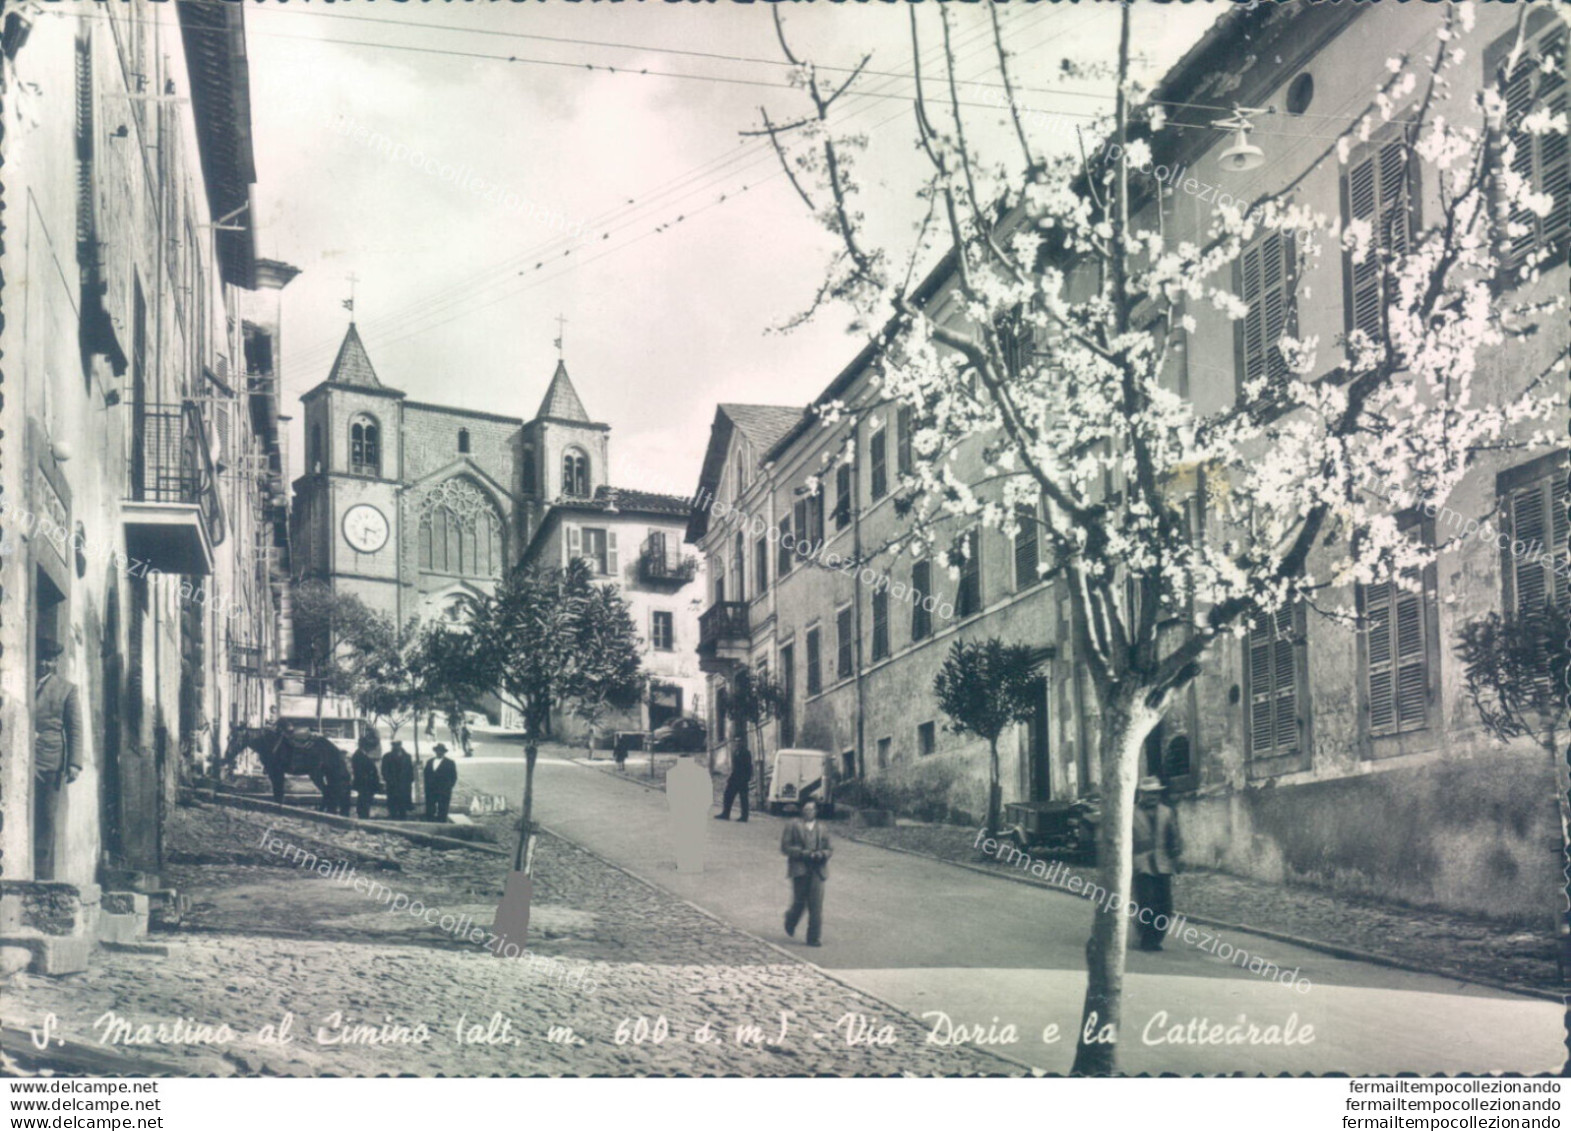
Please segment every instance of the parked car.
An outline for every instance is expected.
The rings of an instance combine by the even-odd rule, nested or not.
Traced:
[[[791,806],[799,810],[804,802],[811,800],[818,803],[820,814],[826,818],[834,816],[834,796],[837,777],[835,756],[827,751],[808,749],[782,749],[774,752],[767,799],[768,812],[778,815]]]
[[[691,752],[702,751],[707,748],[705,725],[698,720],[690,717],[679,717],[652,732],[650,736],[651,748],[657,752]]]

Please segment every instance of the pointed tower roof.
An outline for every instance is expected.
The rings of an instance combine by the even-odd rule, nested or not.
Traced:
[[[328,377],[328,382],[381,390],[383,386],[378,378],[354,323],[350,323]]]
[[[591,422],[582,402],[567,373],[564,362],[560,358],[552,379],[537,413],[537,418],[550,418],[558,420],[587,424]]]

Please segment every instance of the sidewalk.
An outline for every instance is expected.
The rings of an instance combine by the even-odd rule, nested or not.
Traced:
[[[1505,988],[1520,988],[1557,995],[1567,991],[1558,981],[1553,936],[1437,911],[1401,907],[1303,887],[1272,884],[1210,871],[1187,871],[1174,879],[1175,910],[1190,916],[1292,940],[1332,953],[1386,960],[1402,968],[1451,976]],[[1019,867],[982,854],[975,844],[978,828],[904,823],[894,826],[840,831],[849,839],[1011,876],[1039,886],[1054,886],[1021,874]],[[1071,864],[1065,874],[1095,879],[1096,868]]]

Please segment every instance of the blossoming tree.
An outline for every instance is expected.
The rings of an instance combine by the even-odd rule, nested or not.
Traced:
[[[838,109],[863,67],[835,79],[794,53],[776,14],[780,45],[809,108],[798,120],[761,122],[798,196],[835,238],[835,253],[810,311],[846,303],[879,346],[877,396],[914,419],[915,467],[901,481],[910,553],[937,550],[949,531],[983,525],[1013,535],[1021,522],[1036,522],[1049,553],[1041,566],[1071,600],[1073,660],[1086,670],[1099,708],[1098,763],[1105,806],[1098,854],[1111,897],[1099,907],[1087,947],[1088,981],[1076,1073],[1116,1070],[1131,872],[1131,817],[1143,743],[1177,693],[1193,680],[1219,642],[1302,602],[1319,609],[1355,583],[1406,585],[1436,551],[1407,537],[1396,514],[1447,499],[1480,450],[1535,441],[1565,348],[1507,404],[1472,395],[1481,357],[1551,325],[1561,300],[1527,301],[1544,254],[1506,254],[1555,202],[1520,172],[1520,147],[1567,132],[1564,110],[1523,112],[1507,88],[1525,69],[1564,66],[1528,55],[1522,21],[1514,47],[1484,83],[1459,91],[1473,11],[1448,5],[1425,57],[1393,58],[1366,105],[1310,165],[1346,164],[1352,147],[1396,115],[1409,123],[1392,152],[1403,171],[1420,162],[1439,185],[1421,226],[1403,209],[1376,220],[1318,215],[1296,198],[1306,173],[1256,200],[1218,207],[1198,239],[1171,239],[1161,185],[1135,171],[1148,165],[1165,113],[1130,76],[1131,5],[1122,5],[1109,115],[1090,136],[1118,161],[1039,151],[1017,93],[997,15],[990,9],[1010,152],[983,152],[959,94],[949,10],[941,5],[942,66],[925,76],[916,10],[911,10],[915,134],[928,170],[913,190],[921,217],[911,248],[877,247],[865,216],[864,137],[848,130]],[[1262,325],[1233,287],[1233,265],[1270,232],[1302,263],[1329,249],[1345,254],[1371,314],[1335,343],[1295,338],[1290,325]],[[1209,304],[1276,349],[1270,366],[1243,379],[1230,407],[1205,413],[1177,393],[1171,364],[1200,304]],[[950,311],[915,298],[919,268],[942,258]],[[1326,615],[1356,620],[1352,609],[1324,608]],[[826,406],[831,422],[850,407]]]

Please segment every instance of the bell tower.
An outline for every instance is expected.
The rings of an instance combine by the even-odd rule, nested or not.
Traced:
[[[400,553],[402,538],[399,491],[403,461],[403,392],[386,387],[378,377],[352,320],[326,380],[303,395],[305,438],[305,474],[296,482],[295,545],[303,577],[328,580],[337,591],[355,594],[370,607],[401,619],[404,581]]]

